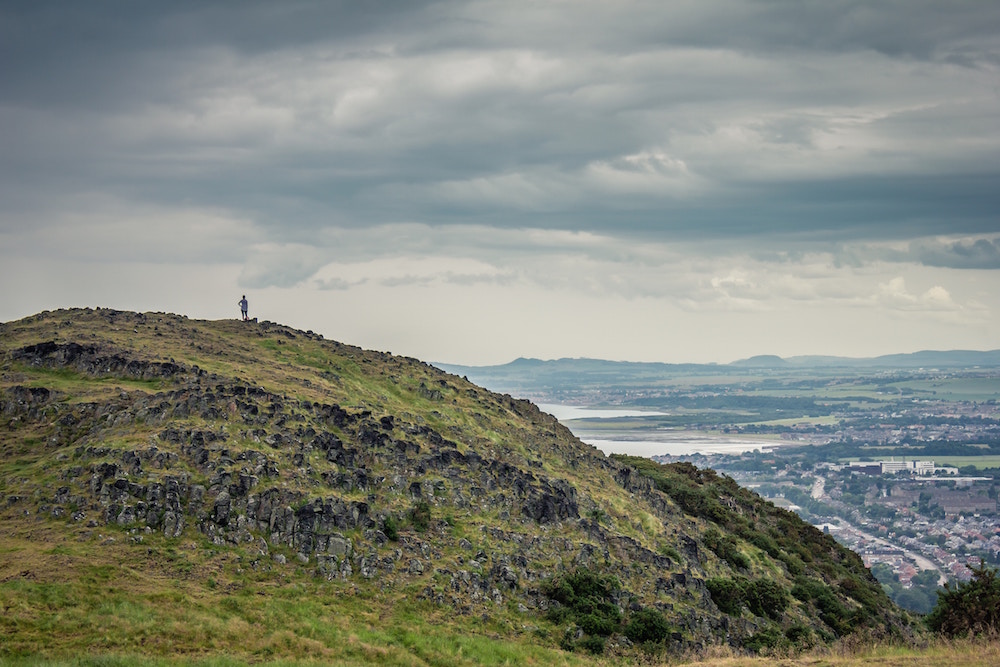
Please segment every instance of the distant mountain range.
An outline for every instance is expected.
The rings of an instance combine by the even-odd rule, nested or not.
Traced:
[[[767,369],[810,368],[845,368],[864,369],[897,368],[902,369],[1000,367],[1000,349],[986,351],[964,350],[936,351],[932,350],[859,358],[823,355],[804,355],[785,358],[775,355],[759,355],[725,364],[714,364],[613,361],[587,358],[564,358],[553,360],[542,360],[522,357],[506,364],[489,366],[469,366],[439,363],[434,365],[448,372],[461,375],[471,372],[478,375],[483,373],[556,372],[591,373],[603,374],[694,373],[708,372],[723,373],[751,368]]]
[[[968,350],[935,351],[927,350],[913,353],[894,354],[868,358],[857,358],[817,355],[796,356],[787,358],[771,355],[761,355],[733,362],[728,365],[740,367],[782,367],[793,366],[806,368],[811,367],[880,368],[954,368],[993,367],[1000,366],[1000,350],[980,351]]]
[[[760,355],[726,364],[682,364],[614,361],[584,358],[566,358],[551,360],[520,358],[506,364],[490,366],[467,366],[447,364],[433,364],[441,369],[493,390],[542,401],[553,401],[572,395],[578,398],[584,393],[646,389],[663,387],[680,378],[718,378],[722,381],[748,375],[764,377],[839,374],[864,374],[896,371],[911,372],[942,370],[956,371],[976,369],[1000,368],[1000,350],[984,351],[955,350],[951,351],[925,351],[868,358],[856,358],[815,355],[784,358],[773,355]]]

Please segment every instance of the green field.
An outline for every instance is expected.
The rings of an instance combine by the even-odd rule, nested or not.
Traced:
[[[929,460],[933,460],[937,466],[950,466],[960,468],[972,465],[979,469],[994,468],[1000,468],[1000,455],[989,455],[987,456],[931,456],[925,457]]]

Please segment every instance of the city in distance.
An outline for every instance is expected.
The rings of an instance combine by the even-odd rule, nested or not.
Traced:
[[[924,351],[866,359],[817,356],[787,358],[761,356],[726,364],[676,364],[619,362],[589,359],[519,360],[497,367],[440,366],[487,388],[534,401],[565,423],[578,437],[611,455],[638,455],[665,462],[687,460],[724,473],[821,527],[862,555],[891,597],[902,606],[926,613],[933,605],[940,582],[966,579],[975,563],[1000,564],[997,500],[1000,475],[1000,351]]]

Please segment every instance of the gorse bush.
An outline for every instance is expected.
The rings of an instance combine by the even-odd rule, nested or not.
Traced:
[[[752,580],[743,577],[729,578],[720,577],[707,580],[706,585],[716,606],[722,611],[731,615],[739,615],[745,605],[755,616],[765,616],[776,620],[780,619],[790,602],[788,594],[782,586],[773,580],[762,578]]]
[[[655,608],[647,607],[633,613],[623,627],[623,615],[613,598],[620,589],[620,584],[614,577],[600,574],[589,569],[581,568],[574,572],[554,577],[542,583],[542,592],[554,603],[547,613],[547,618],[556,624],[571,623],[564,633],[560,645],[565,650],[581,649],[594,654],[603,653],[606,638],[617,632],[621,632],[633,642],[650,646],[664,643],[673,630],[665,616]]]
[[[755,653],[766,653],[787,648],[792,644],[779,627],[772,624],[765,627],[748,638],[744,644],[744,647]]]
[[[971,635],[1000,633],[1000,577],[997,569],[981,565],[972,569],[972,577],[969,582],[953,585],[949,583],[939,590],[937,604],[926,620],[931,629],[949,637],[962,637]]]
[[[743,591],[739,581],[735,579],[719,577],[708,579],[705,584],[709,591],[713,601],[719,609],[725,613],[732,615],[740,615],[743,604]]]
[[[603,652],[604,638],[616,632],[621,626],[622,614],[613,600],[613,594],[621,588],[615,577],[604,576],[587,569],[580,569],[575,572],[557,576],[543,583],[542,592],[551,600],[559,604],[550,607],[547,618],[558,624],[570,622],[579,627],[585,635],[577,641],[570,627],[561,644],[568,651],[577,646],[593,653]]]
[[[740,551],[736,539],[729,535],[722,535],[716,528],[709,528],[705,533],[703,537],[705,545],[734,568],[745,570],[750,568],[751,563],[748,557]]]
[[[398,528],[395,519],[390,515],[383,520],[383,532],[390,541],[398,541],[399,537]]]
[[[624,632],[625,636],[632,641],[638,643],[660,643],[670,636],[671,628],[667,620],[662,613],[655,609],[647,607],[633,614],[625,625]]]
[[[747,581],[743,586],[744,600],[749,610],[757,616],[766,616],[776,620],[780,619],[790,602],[788,594],[782,586],[773,580],[761,578]]]
[[[425,532],[430,527],[431,517],[431,509],[429,503],[423,500],[419,500],[410,511],[410,521],[414,529],[420,532]]]

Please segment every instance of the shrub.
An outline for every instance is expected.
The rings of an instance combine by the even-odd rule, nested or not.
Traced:
[[[804,577],[798,579],[790,592],[793,596],[804,602],[812,602],[819,611],[820,619],[833,630],[837,635],[842,636],[850,633],[854,625],[854,620],[847,612],[830,587],[822,582]]]
[[[785,635],[790,642],[798,646],[809,646],[812,642],[812,632],[810,628],[800,623],[796,623],[785,630]]]
[[[805,572],[805,568],[803,561],[791,554],[783,554],[779,558],[786,566],[788,573],[793,576],[799,576]]]
[[[741,611],[744,601],[743,588],[739,580],[734,579],[718,577],[720,578],[712,578],[706,581],[706,585],[713,600],[719,609],[725,613],[732,615],[739,615]]]
[[[416,502],[410,513],[410,520],[413,528],[419,532],[424,532],[429,528],[431,519],[431,511],[429,503],[423,500]]]
[[[604,638],[616,632],[621,626],[621,612],[613,600],[613,593],[621,588],[615,578],[601,575],[590,570],[582,568],[574,572],[552,578],[542,584],[542,592],[550,599],[560,604],[551,608],[547,615],[550,621],[559,624],[572,621],[586,635],[578,640],[572,629],[568,629],[560,644],[566,651],[578,647],[593,653],[601,653],[604,648]]]
[[[751,536],[749,541],[773,558],[780,558],[783,554],[781,549],[773,538],[761,532],[754,532]]]
[[[997,569],[981,565],[973,568],[971,581],[954,585],[950,583],[938,591],[938,602],[926,620],[932,630],[950,637],[958,637],[981,634],[995,634],[1000,632],[1000,580]]]
[[[747,556],[741,552],[735,539],[731,536],[722,534],[714,528],[709,528],[705,533],[703,538],[705,545],[734,568],[741,569],[750,569],[751,563]]]
[[[791,590],[791,594],[800,601],[808,603],[809,601],[814,600],[826,594],[832,595],[830,589],[823,582],[807,577],[798,577],[795,582]]]
[[[601,636],[588,636],[581,639],[578,644],[582,648],[592,654],[597,655],[602,654],[605,648],[605,637]]]
[[[763,578],[750,580],[740,577],[738,578],[713,578],[706,581],[706,585],[714,601],[721,611],[731,615],[739,615],[744,605],[756,616],[765,616],[778,620],[791,602],[784,588],[776,582]]]
[[[750,637],[744,642],[744,646],[751,651],[755,653],[761,653],[765,651],[769,651],[788,646],[789,642],[780,628],[774,625],[769,625]]]
[[[617,630],[620,624],[620,616],[617,614],[605,614],[595,609],[595,611],[579,616],[577,622],[586,635],[597,636],[609,636]]]
[[[631,615],[624,629],[624,634],[632,641],[638,643],[659,643],[663,641],[670,635],[671,629],[664,615],[658,610],[651,608],[645,608]]]
[[[387,515],[383,521],[383,532],[390,541],[398,541],[399,534],[395,519],[391,515]]]
[[[782,586],[772,580],[760,578],[746,582],[743,587],[744,599],[748,608],[757,616],[767,616],[776,620],[781,618],[789,603],[788,595]]]

